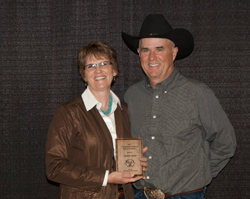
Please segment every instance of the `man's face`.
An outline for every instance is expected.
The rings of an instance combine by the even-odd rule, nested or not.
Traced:
[[[174,47],[174,43],[171,41],[167,39],[161,38],[144,38],[140,40],[140,44],[138,50],[138,51],[140,58],[142,68],[150,80],[151,86],[155,87],[156,84],[163,81],[164,80],[171,74],[174,69],[174,65],[173,63],[176,57],[178,51],[178,47]]]

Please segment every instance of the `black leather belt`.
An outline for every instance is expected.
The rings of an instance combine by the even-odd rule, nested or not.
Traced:
[[[186,194],[199,192],[204,190],[204,188],[199,188],[201,189],[198,189],[186,192],[179,193],[172,195],[171,195],[164,193],[165,194],[165,198],[168,198],[177,196],[186,195]],[[118,197],[120,198],[124,197],[124,195],[123,188],[121,187],[119,187],[118,192]],[[141,190],[144,194],[144,190],[142,189]]]
[[[172,195],[171,195],[164,193],[165,194],[165,198],[168,198],[178,196],[186,195],[186,194],[199,192],[204,190],[204,188],[199,188],[201,189],[198,189],[186,192],[179,193]],[[141,190],[144,194],[144,190],[142,189]]]
[[[123,187],[119,187],[118,190],[118,197],[120,198],[124,197],[124,194]]]

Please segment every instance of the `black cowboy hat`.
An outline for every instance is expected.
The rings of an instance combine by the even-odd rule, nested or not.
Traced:
[[[171,25],[166,20],[163,15],[159,14],[149,14],[145,19],[141,27],[140,34],[139,36],[131,36],[123,32],[122,33],[122,37],[125,43],[131,51],[132,51],[137,54],[138,54],[137,49],[139,46],[139,40],[143,38],[165,38],[171,40],[175,45],[178,49],[176,60],[182,59],[188,56],[192,53],[194,46],[194,40],[192,35],[188,30],[180,28],[176,29],[173,29]]]

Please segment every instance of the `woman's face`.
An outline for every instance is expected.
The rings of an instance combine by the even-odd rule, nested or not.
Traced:
[[[88,88],[89,86],[90,91],[95,92],[101,91],[110,90],[111,85],[113,78],[113,77],[117,75],[117,73],[113,68],[110,62],[110,60],[104,57],[98,58],[98,59],[93,56],[87,58],[85,68],[85,74],[84,81],[88,83]]]

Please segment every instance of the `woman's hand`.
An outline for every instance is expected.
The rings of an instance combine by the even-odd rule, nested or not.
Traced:
[[[133,177],[135,176],[134,174],[121,172],[116,171],[111,173],[108,176],[108,181],[107,181],[108,183],[117,184],[124,184],[134,182],[141,179],[145,179],[145,177],[143,176],[139,176]]]
[[[133,182],[137,181],[141,179],[145,179],[145,176],[135,176],[134,174],[121,172],[116,171],[111,173],[108,176],[108,183],[117,184],[124,184]],[[143,156],[143,157],[140,158],[141,165],[143,169],[143,171],[147,171],[147,165],[148,167],[147,158]],[[142,149],[144,154],[148,149],[148,147],[146,147]]]

